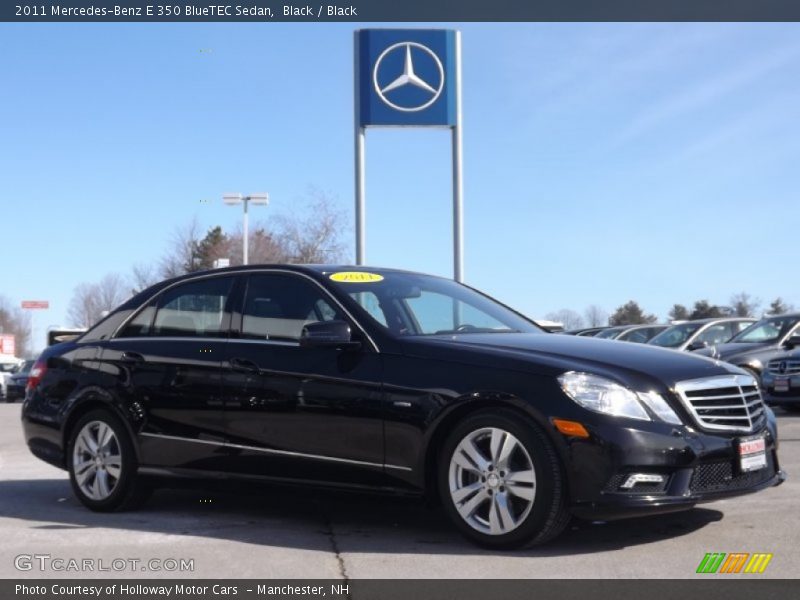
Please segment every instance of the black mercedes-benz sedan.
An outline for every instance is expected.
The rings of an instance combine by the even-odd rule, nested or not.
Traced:
[[[439,503],[458,529],[477,543],[496,548],[543,542],[559,534],[572,515],[606,519],[687,509],[701,502],[765,489],[784,480],[778,461],[776,421],[752,376],[730,364],[659,348],[542,332],[531,320],[475,290],[443,278],[395,270],[350,267],[257,265],[197,273],[159,283],[130,299],[78,339],[47,348],[30,372],[22,416],[28,446],[37,457],[68,470],[75,495],[91,510],[108,511],[133,508],[151,488],[175,476],[260,479],[422,494]]]

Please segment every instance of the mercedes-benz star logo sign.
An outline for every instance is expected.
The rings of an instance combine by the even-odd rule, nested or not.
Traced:
[[[786,361],[781,361],[779,364],[779,372],[781,373],[785,373],[787,369],[787,365]]]
[[[419,112],[431,106],[441,95],[445,82],[444,69],[438,56],[429,48],[416,42],[407,41],[394,44],[385,49],[377,58],[373,71],[373,84],[378,97],[391,108],[404,112]],[[402,95],[392,92],[405,90],[416,92]],[[402,72],[400,69],[402,60]]]

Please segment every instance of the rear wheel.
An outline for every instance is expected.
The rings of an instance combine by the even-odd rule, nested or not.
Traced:
[[[135,508],[147,499],[150,490],[137,477],[138,466],[133,446],[128,433],[121,421],[109,411],[100,409],[86,414],[73,427],[68,446],[68,465],[73,492],[85,506],[96,511],[115,511]]]
[[[555,449],[538,426],[514,413],[502,410],[474,414],[458,424],[443,446],[438,475],[440,490],[445,510],[453,522],[464,535],[481,545],[494,548],[509,548],[546,542],[559,534],[570,520],[565,507],[563,475]]]

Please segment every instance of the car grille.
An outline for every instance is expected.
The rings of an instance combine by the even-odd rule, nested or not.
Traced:
[[[755,379],[749,375],[726,375],[679,382],[675,387],[678,396],[697,424],[703,429],[717,431],[736,431],[749,432],[760,426],[765,419],[765,410],[758,385]]]
[[[774,359],[768,362],[768,371],[773,374],[778,375],[791,375],[800,374],[800,359]]]
[[[690,483],[690,492],[695,493],[707,493],[733,491],[747,489],[765,482],[772,478],[775,474],[775,463],[771,452],[767,452],[767,467],[756,471],[744,472],[735,472],[732,462],[718,462],[699,465],[695,470]]]

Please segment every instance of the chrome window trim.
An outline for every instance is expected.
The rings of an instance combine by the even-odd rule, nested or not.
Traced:
[[[677,382],[674,387],[674,392],[699,427],[708,431],[731,432],[753,432],[755,423],[760,421],[764,412],[764,404],[759,385],[756,379],[750,375],[729,374],[713,376]],[[747,415],[748,427],[730,425],[708,424],[699,413],[685,392],[705,390],[711,392],[716,388],[729,388],[738,387],[741,404],[735,407],[744,409]],[[748,401],[743,390],[744,386],[755,388],[755,399]],[[745,417],[713,417],[709,418],[721,420],[741,420]],[[695,398],[699,400],[714,400],[714,395],[706,398]],[[752,405],[756,405],[757,414],[751,410]],[[712,408],[723,408],[721,407],[708,407]]]
[[[412,471],[412,468],[407,467],[363,461],[296,452],[291,451],[262,448],[252,446],[207,440],[194,439],[168,435],[143,432],[139,432],[140,436],[179,441],[196,443],[261,452],[269,454],[342,463],[407,471]]]
[[[224,337],[187,337],[165,336],[145,336],[143,337],[130,337],[112,338],[105,341],[110,343],[117,342],[128,342],[132,340],[139,342],[151,341],[156,342],[221,342],[225,343],[232,342],[277,345],[295,347],[300,347],[299,342],[293,342],[281,340],[267,340],[243,339]]]
[[[793,327],[792,326],[786,334],[778,343],[779,346],[783,346],[794,334],[800,335],[800,319]]]
[[[269,340],[244,340],[239,338],[223,337],[216,338],[182,337],[168,337],[148,336],[124,338],[118,338],[119,334],[128,324],[136,316],[155,299],[174,287],[180,285],[214,277],[235,276],[255,274],[268,274],[279,273],[300,276],[310,281],[318,287],[344,314],[348,316],[358,329],[366,338],[375,352],[380,352],[379,348],[362,324],[353,316],[351,312],[336,299],[333,294],[314,278],[303,272],[288,269],[274,268],[244,268],[233,271],[217,272],[205,272],[196,276],[177,281],[159,290],[155,295],[151,296],[131,313],[117,328],[107,341],[119,339],[132,340],[158,339],[163,340],[181,340],[194,341],[201,339],[227,340],[239,342],[246,341],[261,343],[269,342]]]

